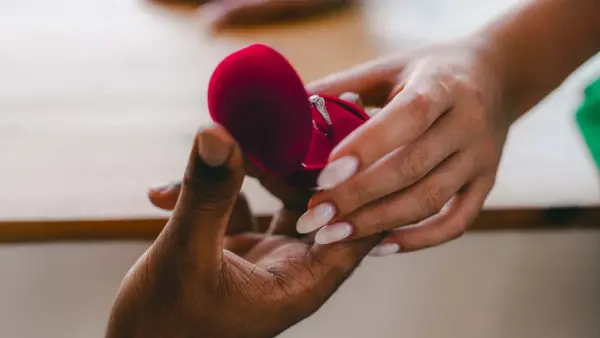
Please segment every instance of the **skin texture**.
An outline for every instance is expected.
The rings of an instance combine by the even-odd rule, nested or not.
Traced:
[[[233,140],[223,128],[216,126],[199,132],[180,188],[179,195],[171,218],[155,242],[130,270],[121,285],[108,324],[107,337],[208,337],[272,337],[315,312],[349,276],[369,251],[382,238],[376,236],[356,241],[327,246],[314,245],[302,238],[278,234],[277,225],[283,225],[282,229],[292,229],[300,213],[285,215],[274,223],[271,234],[253,232],[255,224],[245,199],[238,197],[245,172],[241,152]],[[293,198],[284,201],[285,209],[293,209],[299,194],[293,193]],[[285,197],[286,187],[281,186],[279,192]]]

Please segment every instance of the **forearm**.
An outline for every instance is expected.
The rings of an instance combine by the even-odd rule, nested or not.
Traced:
[[[483,30],[480,35],[483,48],[490,57],[498,75],[504,108],[515,119],[526,112],[557,87],[571,73],[600,50],[600,0],[533,0],[524,6],[497,20]]]

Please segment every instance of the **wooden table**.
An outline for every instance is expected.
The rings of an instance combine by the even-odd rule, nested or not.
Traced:
[[[466,1],[457,7],[455,1],[433,0],[410,1],[386,0],[366,2],[363,7],[298,23],[210,34],[197,13],[169,9],[138,0],[94,0],[24,1],[0,1],[0,195],[0,241],[75,238],[153,237],[162,226],[167,215],[151,206],[145,198],[147,187],[179,178],[184,167],[194,131],[201,125],[209,122],[205,96],[208,80],[216,64],[228,53],[254,42],[267,43],[277,48],[289,58],[306,82],[392,51],[419,43],[456,37],[473,29],[517,1]],[[599,219],[600,185],[597,172],[575,128],[572,115],[578,104],[583,86],[599,73],[600,57],[595,57],[530,115],[516,124],[511,132],[495,187],[477,224],[482,227],[528,227],[551,223],[589,225]],[[255,212],[268,216],[279,204],[250,179],[244,186]],[[562,217],[548,217],[548,208],[564,208],[557,213]],[[458,21],[450,13],[464,11]]]

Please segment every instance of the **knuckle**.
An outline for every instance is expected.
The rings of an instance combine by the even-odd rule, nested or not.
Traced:
[[[408,181],[413,182],[420,178],[425,169],[425,165],[429,158],[429,154],[426,152],[412,146],[404,156],[400,152],[400,156],[395,158],[397,170],[394,183],[399,184],[403,184]]]
[[[483,106],[476,104],[470,108],[470,111],[464,117],[465,121],[465,125],[467,125],[471,131],[475,131],[475,134],[479,134],[484,131],[488,130],[488,121],[487,117],[486,110]]]
[[[371,211],[367,212],[361,212],[350,219],[349,222],[354,225],[356,231],[355,235],[362,236],[387,231],[387,223],[385,220],[385,216],[382,212],[378,211]]]
[[[428,115],[431,105],[430,99],[427,94],[420,92],[414,94],[411,100],[408,105],[407,110],[410,120],[413,122],[415,131],[421,131],[427,128],[428,124]]]
[[[437,186],[427,187],[421,198],[421,209],[424,214],[432,214],[436,213],[442,209],[446,202],[446,191],[442,188]]]
[[[372,227],[374,231],[371,232],[373,233],[379,233],[388,230],[387,223],[385,220],[384,215],[379,214],[375,217],[374,218],[372,222]]]
[[[224,204],[229,204],[235,198],[235,194],[232,192],[236,189],[229,183],[225,183],[224,186],[218,186],[204,180],[198,179],[192,176],[185,175],[183,179],[182,191],[192,199],[189,200],[195,202],[188,206],[201,210],[209,209]]]

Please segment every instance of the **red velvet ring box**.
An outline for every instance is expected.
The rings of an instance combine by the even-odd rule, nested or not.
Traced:
[[[340,141],[369,118],[363,110],[354,104],[333,96],[307,93],[298,74],[286,59],[278,52],[268,46],[256,44],[235,52],[224,59],[217,67],[210,81],[208,91],[208,103],[210,115],[214,121],[224,126],[237,141],[248,159],[270,174],[275,175],[294,185],[312,187],[316,186],[316,178],[327,162],[329,154]]]

